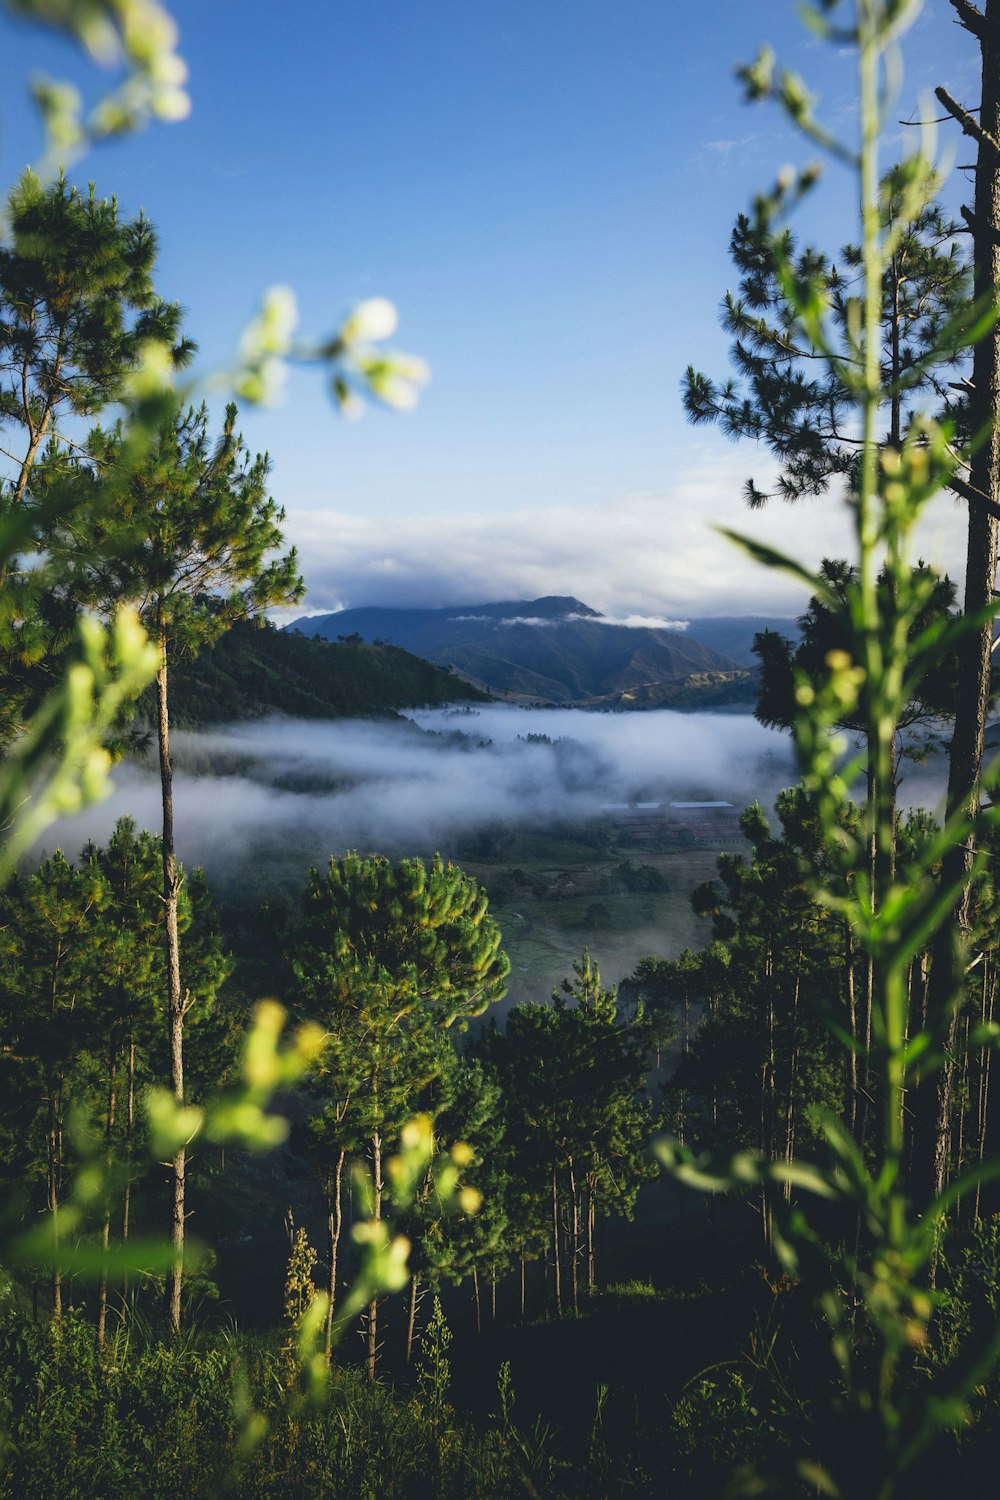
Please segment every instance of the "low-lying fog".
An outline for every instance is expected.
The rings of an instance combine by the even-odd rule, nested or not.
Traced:
[[[749,714],[656,712],[600,714],[574,710],[533,710],[496,704],[471,709],[420,710],[399,721],[306,721],[275,718],[174,735],[176,843],[183,861],[204,866],[210,878],[228,884],[264,857],[303,870],[349,848],[397,853],[452,853],[458,836],[496,824],[530,828],[590,820],[615,803],[723,798],[741,807],[756,798],[766,805],[794,778],[788,736],[761,727]],[[118,767],[110,799],[49,831],[43,844],[75,854],[90,837],[102,843],[124,813],[155,832],[160,826],[160,787],[154,758]]]

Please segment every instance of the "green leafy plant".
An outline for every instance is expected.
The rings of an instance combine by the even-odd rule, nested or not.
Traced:
[[[906,1177],[906,1094],[941,1068],[962,981],[960,954],[938,979],[948,1003],[921,1020],[908,1012],[907,966],[934,934],[951,922],[968,880],[965,871],[941,880],[932,873],[943,857],[993,816],[954,812],[940,834],[909,850],[896,843],[894,763],[898,730],[922,682],[955,642],[982,629],[983,617],[925,618],[935,580],[913,564],[913,528],[966,458],[954,424],[912,409],[894,444],[882,441],[882,416],[928,367],[950,363],[957,345],[991,337],[997,313],[997,288],[938,330],[918,369],[896,372],[887,384],[882,353],[883,281],[903,231],[931,205],[937,173],[920,151],[880,179],[878,138],[895,96],[898,39],[920,8],[914,0],[858,0],[848,21],[836,0],[802,10],[812,30],[837,45],[857,49],[860,144],[843,144],[817,118],[806,86],[764,53],[742,75],[751,98],[774,97],[805,135],[855,171],[860,189],[859,284],[847,301],[835,303],[825,269],[798,260],[782,225],[790,209],[816,183],[817,169],[787,170],[754,207],[754,228],[789,313],[788,331],[835,385],[858,441],[847,490],[857,549],[852,571],[835,594],[825,576],[745,536],[732,539],[761,564],[794,576],[843,622],[843,642],[828,650],[820,670],[797,676],[793,729],[805,791],[817,809],[826,874],[807,870],[816,898],[846,922],[872,967],[872,1035],[868,1076],[881,1113],[874,1157],[869,1159],[841,1120],[828,1113],[821,1122],[829,1154],[827,1162],[780,1161],[761,1151],[700,1158],[677,1142],[661,1144],[660,1157],[680,1179],[710,1190],[760,1185],[774,1209],[774,1248],[788,1271],[811,1284],[829,1322],[837,1382],[832,1421],[796,1461],[797,1472],[823,1494],[889,1500],[939,1429],[961,1425],[974,1387],[1000,1354],[1000,1329],[923,1381],[911,1378],[933,1316],[932,1268],[939,1226],[956,1201],[982,1180],[1000,1175],[1000,1161],[990,1159],[959,1176],[917,1212]],[[866,772],[868,793],[859,821],[850,814],[850,788]],[[860,731],[865,750],[853,753],[838,726],[849,722]],[[810,1197],[829,1206],[822,1231],[804,1205]],[[967,1046],[994,1043],[996,1027],[973,1028]],[[888,197],[898,206],[894,219],[882,211]],[[859,1045],[833,1022],[842,1043]]]

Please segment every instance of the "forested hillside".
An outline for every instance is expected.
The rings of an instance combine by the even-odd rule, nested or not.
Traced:
[[[178,728],[258,717],[275,712],[307,718],[379,715],[398,709],[463,701],[483,701],[487,696],[471,684],[393,645],[365,643],[358,638],[329,643],[278,630],[265,621],[236,622],[226,634],[193,658],[181,656],[173,668],[171,716]],[[152,720],[156,713],[151,691],[140,700],[140,713]]]

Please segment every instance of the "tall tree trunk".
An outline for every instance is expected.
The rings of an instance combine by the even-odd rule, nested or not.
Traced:
[[[332,1356],[332,1331],[337,1289],[339,1240],[341,1236],[343,1223],[342,1172],[346,1154],[346,1150],[340,1150],[333,1174],[327,1180],[328,1234],[329,1264],[328,1301],[325,1335],[325,1352],[328,1361]]]
[[[161,611],[158,633],[160,663],[156,679],[158,723],[158,739],[162,810],[162,857],[167,977],[168,1022],[171,1080],[174,1097],[180,1106],[184,1101],[183,1041],[184,1031],[184,1005],[181,988],[178,922],[178,880],[174,842],[172,771],[169,742],[167,635]],[[181,1306],[185,1236],[186,1146],[181,1144],[172,1161],[173,1177],[171,1235],[174,1258],[168,1281],[169,1317],[172,1331],[177,1335],[181,1325]]]
[[[954,1144],[954,1170],[960,1174],[964,1164],[966,1122],[971,1091],[969,1039],[971,1029],[969,1012],[967,1009],[962,1027],[963,1035],[961,1053],[961,1069],[960,1106],[958,1110],[957,1139]],[[955,1211],[956,1219],[961,1220],[962,1200],[960,1195],[955,1202]]]
[[[846,1051],[845,1105],[844,1114],[845,1126],[851,1135],[857,1139],[858,1097],[858,1032],[857,1001],[855,983],[855,954],[853,936],[850,924],[844,923],[844,964],[848,1030],[852,1045]]]
[[[53,1251],[52,1288],[53,1315],[58,1320],[62,1314],[62,1280],[59,1262],[59,1208],[61,1152],[61,1124],[57,1082],[50,1057],[46,1069],[47,1117],[46,1143],[47,1165],[47,1205],[51,1221]],[[49,1014],[50,1036],[50,1050],[55,1044],[54,1033],[62,949],[61,940],[57,940],[50,979]]]
[[[520,1313],[522,1322],[525,1316],[526,1296],[525,1298],[525,1256],[522,1248],[520,1256]]]
[[[22,409],[28,431],[29,441],[14,489],[13,496],[15,504],[20,505],[24,500],[30,475],[42,441],[49,429],[55,402],[51,395],[47,401],[37,421],[32,418],[27,383],[27,364],[22,367],[21,387],[22,391]],[[53,373],[57,381],[65,358],[60,351],[56,359]]]
[[[117,1093],[115,1068],[116,1058],[112,1048],[109,1052],[109,1085],[106,1132],[106,1169],[110,1175],[113,1156],[113,1139],[115,1122]],[[108,1280],[107,1268],[105,1263],[101,1271],[98,1300],[97,1337],[98,1346],[102,1347],[105,1340],[107,1308]],[[112,1208],[110,1192],[106,1187],[106,1198],[101,1237],[102,1248],[106,1257],[109,1249]]]
[[[476,1328],[477,1335],[481,1333],[481,1310],[480,1291],[478,1273],[477,1267],[474,1264],[472,1274],[474,1297]]]
[[[419,1279],[417,1273],[413,1272],[411,1276],[406,1341],[406,1363],[408,1367],[411,1363],[416,1313],[418,1298]]]
[[[764,970],[764,981],[766,994],[767,1054],[762,1072],[760,1115],[760,1150],[765,1159],[770,1162],[774,1159],[775,1094],[776,1090],[775,1019],[773,984],[773,955],[769,941],[766,952]],[[761,1209],[763,1241],[767,1251],[771,1246],[771,1213],[770,1190],[767,1184],[761,1186]]]
[[[980,1163],[986,1158],[990,1126],[990,1079],[992,1047],[987,1046],[980,1049],[977,1156]],[[996,952],[988,954],[984,969],[981,1019],[984,1024],[993,1023],[997,983]],[[977,1184],[973,1214],[974,1223],[979,1224],[981,1216],[981,1184]]]
[[[795,1132],[795,1113],[794,1104],[798,1062],[798,1010],[800,987],[800,968],[796,970],[792,1006],[792,1030],[788,1080],[786,1096],[785,1123],[785,1147],[784,1154],[786,1163],[791,1164],[794,1154]],[[784,1186],[784,1195],[787,1202],[791,1200],[791,1182],[786,1182]],[[801,950],[798,958],[801,966],[802,955]]]
[[[579,1314],[578,1289],[579,1227],[579,1205],[576,1178],[573,1160],[570,1156],[568,1164],[571,1204],[571,1221],[570,1242],[572,1307],[575,1315]]]
[[[54,1257],[51,1282],[53,1314],[58,1321],[62,1314],[62,1280],[59,1259],[59,1177],[60,1135],[54,1086],[50,1083],[49,1090],[47,1144],[47,1205],[50,1216]]]
[[[134,1150],[135,1058],[135,1043],[134,1034],[129,1037],[126,1112],[125,1177],[123,1191],[121,1240],[124,1246],[128,1242],[130,1226],[130,1207]],[[129,1288],[128,1274],[126,1270],[122,1280],[122,1295],[123,1303],[127,1304]]]
[[[556,1168],[553,1164],[552,1173],[552,1247],[556,1316],[561,1317],[562,1311],[559,1235],[557,1178]]]
[[[382,1217],[382,1145],[380,1133],[376,1129],[372,1139],[373,1161],[373,1218],[378,1223]],[[374,1381],[378,1349],[377,1330],[378,1298],[373,1298],[369,1305],[368,1312],[367,1341],[367,1373],[369,1381]]]
[[[941,889],[961,885],[956,911],[957,930],[945,920],[934,939],[929,1006],[931,1025],[944,1041],[945,1061],[935,1081],[929,1079],[918,1091],[921,1150],[914,1187],[918,1203],[929,1203],[945,1186],[949,1161],[957,1010],[962,984],[961,948],[969,930],[971,877],[977,842],[975,827],[942,858]],[[986,0],[982,13],[962,0],[951,0],[960,22],[980,44],[982,89],[978,123],[940,88],[937,97],[978,143],[973,210],[962,212],[972,230],[975,298],[996,307],[1000,296],[1000,0]],[[970,430],[986,435],[971,460],[967,485],[960,479],[954,487],[969,500],[964,612],[970,616],[993,604],[997,559],[998,520],[986,507],[1000,498],[1000,325],[996,325],[974,347],[970,398]],[[947,815],[962,811],[971,822],[978,816],[986,715],[989,696],[993,629],[989,623],[960,641],[955,721],[950,754]]]

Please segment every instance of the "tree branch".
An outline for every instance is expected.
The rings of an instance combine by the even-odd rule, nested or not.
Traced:
[[[1000,230],[987,225],[984,233],[977,218],[967,206],[961,206],[960,212],[970,231],[977,238],[981,236],[994,245],[1000,245]]]
[[[1000,158],[1000,143],[975,120],[973,116],[954,99],[942,85],[935,88],[935,95],[956,121],[961,125],[963,131]]]
[[[1000,518],[1000,504],[971,485],[955,473],[948,481],[948,488],[972,505],[978,506],[992,516]]]
[[[950,0],[951,5],[957,13],[959,23],[979,40],[984,41],[987,34],[987,23],[985,14],[968,0]]]

